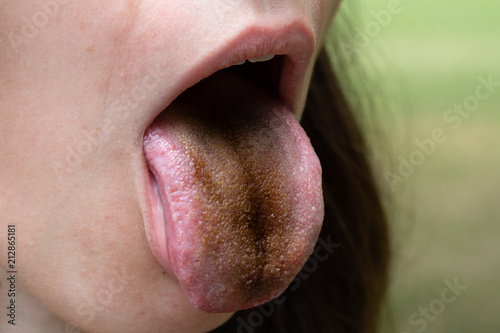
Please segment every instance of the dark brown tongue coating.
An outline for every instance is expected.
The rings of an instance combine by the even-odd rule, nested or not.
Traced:
[[[164,113],[160,121],[165,126],[178,145],[177,149],[189,160],[196,190],[189,208],[198,211],[199,221],[191,221],[184,231],[191,234],[185,241],[169,240],[169,252],[175,273],[193,304],[203,310],[213,312],[228,312],[257,305],[279,295],[298,272],[312,250],[321,223],[322,213],[321,203],[314,199],[319,213],[303,212],[298,191],[310,191],[297,180],[304,176],[300,172],[310,172],[302,165],[306,159],[297,146],[298,139],[290,128],[291,115],[284,115],[285,111],[276,111],[278,104],[264,94],[239,78],[218,73],[216,78],[209,79],[192,88],[175,101]],[[314,221],[301,220],[313,217]]]

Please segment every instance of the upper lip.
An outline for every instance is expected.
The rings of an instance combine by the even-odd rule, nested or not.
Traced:
[[[294,114],[299,115],[303,102],[301,92],[306,79],[310,62],[315,50],[316,40],[313,28],[302,22],[292,22],[284,26],[279,27],[254,25],[246,27],[225,43],[224,47],[216,49],[207,57],[190,70],[176,89],[175,97],[179,96],[182,92],[204,79],[221,70],[242,61],[269,55],[282,55],[284,58],[278,90],[280,99],[289,107]]]

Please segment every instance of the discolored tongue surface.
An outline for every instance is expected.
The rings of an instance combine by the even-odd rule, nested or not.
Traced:
[[[149,128],[144,138],[144,152],[150,169],[157,183],[165,215],[167,247],[168,251],[160,262],[179,282],[192,304],[200,310],[210,312],[230,312],[255,306],[270,300],[284,291],[312,252],[319,233],[323,217],[320,165],[307,137],[289,110],[260,88],[240,77],[228,73],[220,72],[192,87],[171,104]]]

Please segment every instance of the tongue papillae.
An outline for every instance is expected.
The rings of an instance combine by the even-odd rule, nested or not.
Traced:
[[[145,133],[144,150],[148,165],[157,183],[164,211],[167,247],[168,251],[159,261],[179,282],[190,301],[196,308],[208,312],[231,312],[259,305],[277,296],[286,289],[312,252],[320,230],[323,217],[323,202],[321,188],[321,171],[319,162],[304,132],[288,108],[256,85],[230,73],[219,72],[191,88],[174,101],[153,123]]]

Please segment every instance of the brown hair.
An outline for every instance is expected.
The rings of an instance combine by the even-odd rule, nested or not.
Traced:
[[[238,312],[224,325],[212,333],[315,332],[333,332],[364,333],[377,331],[381,309],[388,282],[388,270],[390,251],[387,221],[372,170],[367,158],[368,154],[365,139],[348,102],[335,76],[327,53],[323,50],[319,55],[314,72],[302,123],[321,162],[323,170],[323,186],[325,205],[325,217],[320,239],[324,243],[335,244],[335,250],[320,248],[310,258],[303,271],[282,295],[275,300],[259,307]]]

